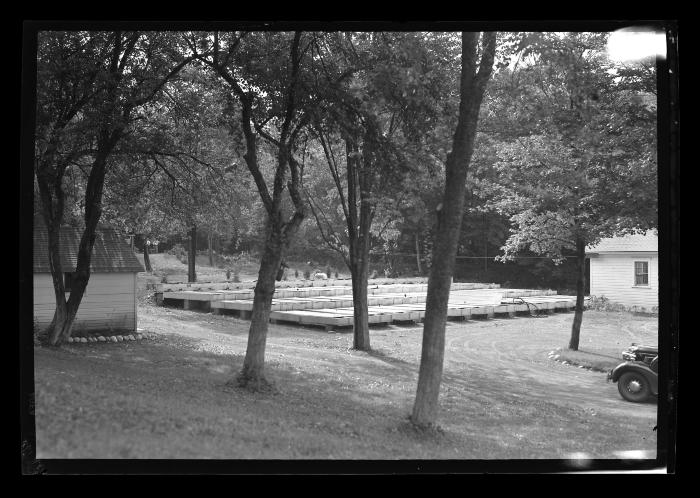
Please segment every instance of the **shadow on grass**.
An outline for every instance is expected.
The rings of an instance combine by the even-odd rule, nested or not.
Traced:
[[[208,341],[203,339],[174,335],[160,335],[152,344],[162,351],[158,359],[153,359],[151,363],[163,366],[201,368],[206,369],[214,380],[214,385],[222,391],[239,396],[250,396],[256,399],[270,398],[287,395],[293,392],[305,391],[305,397],[311,393],[318,394],[319,404],[329,404],[328,398],[336,399],[331,404],[337,404],[339,395],[344,398],[339,404],[343,406],[357,405],[358,400],[351,391],[345,397],[337,388],[344,383],[323,374],[315,373],[304,368],[304,359],[294,360],[290,359],[270,361],[265,361],[265,389],[248,388],[241,385],[239,377],[243,367],[244,350],[237,354],[221,353],[207,350],[205,345]],[[403,377],[405,372],[407,376],[413,375],[413,365],[408,362],[387,356],[383,353],[373,351],[369,356],[380,359],[394,366],[398,365],[402,368],[400,372],[386,372],[386,376]],[[365,397],[366,408],[377,408],[374,395]],[[348,354],[347,370],[352,372],[357,366],[350,363],[353,355]],[[220,375],[226,375],[223,380]]]
[[[436,443],[441,443],[448,440],[449,434],[438,423],[427,427],[421,427],[414,424],[408,415],[404,420],[400,421],[397,426],[397,432],[403,435],[407,438],[414,441],[423,443],[427,442]]]
[[[409,374],[415,372],[416,366],[414,363],[398,358],[389,355],[380,349],[372,349],[366,352],[369,356],[373,357],[393,366],[402,367],[405,369],[405,373]]]

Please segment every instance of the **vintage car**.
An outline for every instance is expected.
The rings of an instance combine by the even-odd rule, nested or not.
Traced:
[[[634,402],[642,402],[658,394],[658,347],[633,344],[621,353],[624,361],[608,373],[607,380],[618,383],[618,390],[621,396],[626,400]]]

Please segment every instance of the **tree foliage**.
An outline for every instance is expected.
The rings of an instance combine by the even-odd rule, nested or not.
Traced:
[[[656,185],[655,106],[649,96],[636,94],[628,76],[621,78],[613,64],[605,59],[606,33],[540,34],[527,35],[520,55],[525,62],[520,69],[501,72],[496,82],[500,98],[493,103],[500,117],[495,167],[497,175],[491,187],[496,208],[511,217],[512,233],[503,246],[503,260],[511,259],[524,249],[550,257],[557,263],[572,255],[577,259],[580,277],[577,286],[577,305],[570,347],[577,350],[583,302],[585,247],[596,243],[602,238],[656,226]]]
[[[37,98],[35,163],[35,177],[41,203],[41,212],[47,227],[49,244],[49,259],[56,300],[56,311],[48,333],[50,344],[58,344],[71,335],[72,325],[90,276],[90,262],[96,227],[101,217],[104,181],[115,147],[130,133],[144,106],[151,102],[188,62],[180,53],[171,33],[109,32],[75,32],[41,32],[38,36],[37,71]],[[76,167],[85,171],[87,176],[82,205],[84,213],[84,230],[79,244],[77,265],[71,292],[66,301],[60,257],[59,234],[65,212],[66,190],[65,180],[68,170]]]

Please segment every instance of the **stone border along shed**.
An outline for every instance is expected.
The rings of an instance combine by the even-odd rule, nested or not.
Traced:
[[[97,228],[91,261],[91,275],[78,311],[73,329],[75,334],[101,332],[113,334],[134,334],[137,328],[137,306],[136,295],[137,273],[145,271],[142,265],[123,236],[112,228]],[[55,296],[48,258],[48,234],[42,219],[35,216],[33,235],[33,301],[34,321],[41,328],[47,327],[52,320],[55,310]],[[70,227],[62,227],[60,233],[61,260],[66,288],[70,287],[71,275],[76,269],[78,248],[82,230]]]

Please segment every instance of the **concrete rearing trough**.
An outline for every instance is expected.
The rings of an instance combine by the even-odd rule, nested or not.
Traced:
[[[348,280],[322,280],[290,283],[284,282],[276,288],[271,307],[270,321],[323,327],[328,330],[353,326],[353,313],[352,290]],[[576,296],[558,295],[554,290],[514,289],[503,289],[497,284],[471,283],[452,283],[447,314],[449,318],[465,320],[474,317],[489,318],[497,315],[513,317],[517,314],[549,313],[555,311],[569,311],[575,306]],[[218,314],[233,313],[242,318],[250,318],[254,294],[254,282],[234,283],[158,284],[156,294],[158,304],[182,304],[184,309],[198,309]],[[413,279],[397,280],[382,279],[378,281],[370,281],[368,288],[368,318],[370,324],[401,322],[420,322],[424,317],[428,283]]]

